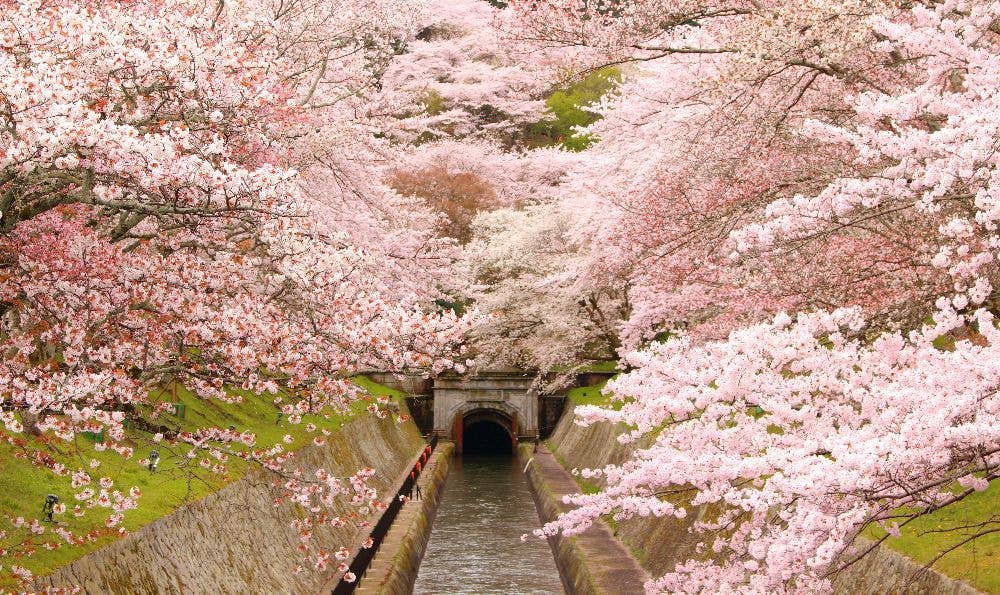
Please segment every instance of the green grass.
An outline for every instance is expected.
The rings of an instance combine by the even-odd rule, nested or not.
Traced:
[[[388,396],[397,400],[405,397],[404,393],[400,391],[384,385],[379,384],[364,376],[358,376],[351,379],[355,384],[373,396]]]
[[[1000,482],[994,481],[986,491],[974,493],[963,500],[933,513],[917,519],[902,528],[900,537],[887,539],[885,545],[921,564],[926,564],[941,552],[958,543],[976,531],[959,531],[933,532],[939,530],[984,522],[992,518],[1000,518]],[[1000,593],[1000,533],[991,533],[964,545],[950,552],[933,564],[932,568],[948,576],[966,581],[977,588],[988,593]],[[867,537],[878,538],[886,534],[879,528],[873,528],[867,532]]]
[[[597,140],[592,134],[580,134],[576,128],[589,125],[597,121],[601,116],[591,110],[590,106],[615,89],[621,83],[622,77],[620,69],[613,67],[607,67],[596,71],[576,82],[554,91],[546,100],[546,106],[551,117],[533,125],[530,130],[531,138],[529,144],[533,146],[549,146],[558,145],[570,151],[583,151]]]
[[[438,92],[433,89],[429,89],[424,92],[420,99],[420,103],[424,106],[424,112],[429,116],[435,116],[445,112],[448,108],[445,98]]]
[[[218,490],[245,474],[251,465],[233,456],[227,462],[227,471],[220,476],[189,462],[181,449],[164,442],[154,443],[152,433],[133,428],[127,431],[126,443],[136,451],[130,460],[108,450],[98,452],[93,440],[78,434],[72,443],[43,436],[36,438],[18,434],[22,447],[0,441],[0,512],[15,517],[40,518],[42,503],[48,493],[56,494],[67,507],[66,513],[57,517],[59,525],[79,535],[93,531],[91,543],[70,546],[48,532],[35,540],[62,544],[52,551],[39,547],[31,557],[13,553],[1,560],[6,572],[12,564],[23,566],[38,575],[43,575],[121,537],[116,531],[105,530],[103,524],[109,509],[100,508],[90,509],[81,517],[73,517],[74,494],[81,490],[70,487],[70,477],[60,477],[31,463],[22,453],[29,451],[41,452],[66,465],[71,471],[82,468],[88,471],[94,480],[90,487],[98,490],[97,479],[107,476],[114,481],[114,489],[126,493],[134,485],[141,490],[138,509],[126,511],[123,526],[129,531],[134,531],[184,505]],[[301,424],[291,424],[284,418],[276,423],[277,411],[270,395],[243,394],[244,401],[233,404],[200,398],[180,387],[176,399],[186,407],[183,418],[170,414],[162,414],[152,422],[181,430],[233,426],[240,431],[251,431],[257,435],[256,448],[265,448],[282,441],[286,434],[294,438],[286,449],[293,450],[309,445],[317,434],[308,432],[306,426],[312,422],[320,430],[335,431],[349,418],[363,411],[370,399],[355,402],[346,414],[334,412],[303,416]],[[401,393],[358,376],[354,382],[374,396],[402,397]],[[151,448],[161,454],[159,469],[154,474],[137,462],[149,456]],[[11,577],[5,572],[0,575],[0,591],[14,587]],[[0,541],[0,547],[10,547],[16,538],[24,538],[19,530]],[[154,402],[163,400],[173,402],[173,397],[165,392],[152,395]],[[90,467],[91,460],[101,463],[96,469]],[[142,417],[151,419],[148,408]]]
[[[576,405],[591,405],[606,406],[611,404],[611,397],[601,393],[606,382],[602,382],[596,385],[573,388],[567,392],[567,396],[570,401]]]
[[[554,366],[549,369],[550,372],[559,373],[569,372],[578,373],[614,373],[618,372],[618,362],[615,360],[603,360],[594,362],[578,367],[567,365],[562,365]]]
[[[613,373],[618,371],[618,362],[614,360],[605,360],[607,361],[596,362],[592,364],[585,366],[578,371],[582,372],[600,372]]]
[[[623,400],[615,400],[613,394],[606,394],[602,392],[607,382],[603,381],[598,384],[570,389],[567,393],[567,397],[575,406],[592,405],[607,407],[616,410],[621,410],[625,403]]]

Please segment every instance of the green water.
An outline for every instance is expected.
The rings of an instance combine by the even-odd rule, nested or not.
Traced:
[[[507,455],[467,455],[456,458],[446,483],[429,542],[414,588],[415,594],[560,594],[564,592],[548,543],[531,536],[526,543],[520,540],[521,535],[539,526],[540,522],[525,478],[514,457]]]

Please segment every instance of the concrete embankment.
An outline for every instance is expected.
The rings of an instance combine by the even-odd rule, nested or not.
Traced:
[[[608,525],[602,521],[594,524],[581,534],[572,536],[556,535],[548,539],[564,586],[568,593],[592,595],[603,594],[630,595],[644,593],[643,586],[650,576],[613,533]],[[527,478],[539,515],[544,523],[555,520],[559,514],[571,508],[562,501],[563,496],[578,492],[579,488],[572,477],[542,444],[535,453],[530,445],[520,445],[519,456],[526,469]]]
[[[834,582],[836,592],[846,594],[921,593],[972,595],[979,592],[967,584],[932,571],[921,571],[921,566],[902,555],[886,548],[880,548],[871,555],[840,574]],[[615,523],[614,533],[651,576],[660,576],[673,570],[676,564],[695,557],[696,536],[689,532],[690,527],[706,510],[701,507],[689,507],[687,517],[682,520],[671,517],[639,517]],[[625,461],[638,445],[623,445],[616,440],[622,429],[606,422],[583,427],[574,424],[572,406],[568,406],[549,442],[555,457],[565,469],[598,468]],[[556,552],[561,566],[586,568],[591,562],[581,548],[560,547],[564,553]],[[583,556],[583,560],[572,560],[572,556]]]
[[[404,505],[371,563],[356,592],[360,595],[372,594],[399,595],[411,593],[432,529],[434,519],[448,474],[455,446],[449,442],[441,442],[432,454],[417,483],[420,488],[420,500],[412,499]]]
[[[273,476],[261,471],[252,471],[245,477],[216,492],[146,526],[127,537],[87,555],[37,582],[37,588],[79,586],[87,593],[154,593],[169,594],[192,593],[296,593],[317,592],[331,580],[332,572],[320,573],[309,569],[297,574],[293,571],[299,560],[297,531],[288,524],[303,513],[290,504],[273,505],[277,493]],[[324,468],[345,477],[366,466],[377,470],[371,483],[381,494],[394,493],[397,478],[406,472],[424,443],[415,425],[364,415],[349,422],[328,438],[327,446],[304,448],[296,454],[297,464],[306,470]],[[314,529],[313,544],[332,550],[342,545],[356,550],[368,533],[351,521],[341,528],[323,525]],[[346,501],[338,501],[333,514],[347,517],[352,510]]]

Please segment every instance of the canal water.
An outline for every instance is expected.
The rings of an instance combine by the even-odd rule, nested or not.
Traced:
[[[421,595],[456,594],[564,594],[558,571],[547,542],[530,536],[527,542],[521,542],[520,536],[539,526],[540,522],[525,478],[515,458],[508,454],[466,454],[455,459],[447,480],[428,544],[414,587],[414,593]]]

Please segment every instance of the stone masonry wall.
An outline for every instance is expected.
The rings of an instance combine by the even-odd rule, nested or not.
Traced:
[[[264,471],[255,471],[223,489],[150,524],[123,539],[87,555],[51,575],[38,580],[37,587],[80,585],[85,593],[117,594],[136,593],[266,593],[271,594],[317,592],[332,576],[308,570],[298,574],[291,573],[298,562],[298,537],[288,523],[300,512],[289,504],[273,507],[274,489]],[[305,448],[297,454],[304,469],[324,467],[344,477],[367,465],[377,470],[373,485],[383,492],[395,481],[424,443],[413,423],[400,424],[366,415],[349,422],[330,437],[326,446]],[[358,546],[364,537],[354,524],[337,529],[327,526],[315,530],[314,541],[329,548]],[[335,515],[349,512],[345,502]]]

